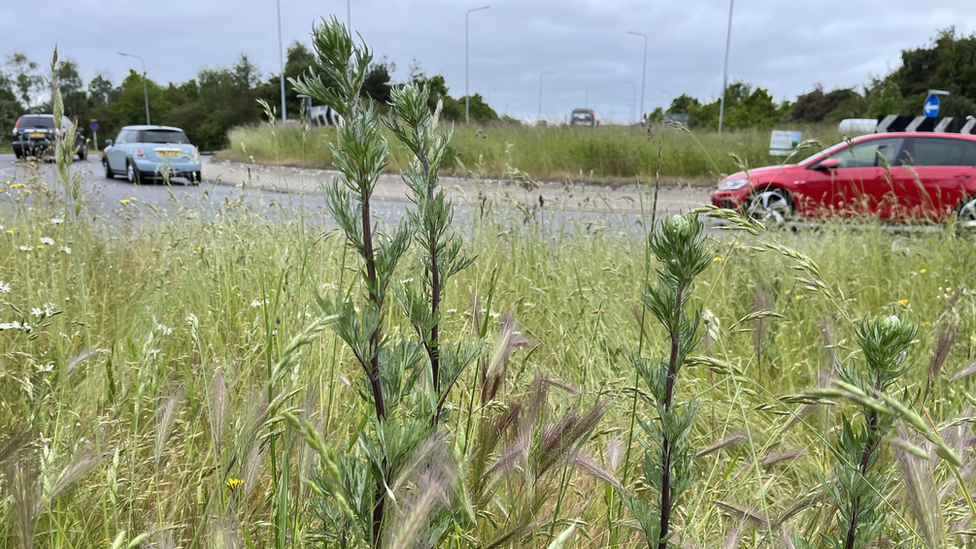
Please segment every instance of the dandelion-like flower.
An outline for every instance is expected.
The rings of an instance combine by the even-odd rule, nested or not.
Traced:
[[[4,231],[8,234],[14,234],[17,230],[16,226],[11,228],[5,230],[7,231]]]
[[[900,299],[902,300],[898,300],[898,303],[903,306],[907,306],[909,304],[909,300],[907,299]]]
[[[54,245],[54,241],[52,238],[48,237],[41,237],[40,240],[41,244],[53,246]]]
[[[243,486],[244,482],[242,479],[234,478],[228,478],[225,483],[228,488],[233,491]]]
[[[720,256],[716,256],[713,258],[713,262],[719,262],[724,261],[724,258]]]

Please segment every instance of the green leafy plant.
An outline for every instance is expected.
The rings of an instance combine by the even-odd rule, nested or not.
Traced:
[[[631,362],[649,391],[649,399],[656,416],[649,420],[639,420],[639,425],[646,438],[640,441],[645,450],[643,465],[645,487],[659,494],[659,499],[653,502],[621,489],[621,499],[637,518],[649,546],[665,549],[674,533],[672,526],[675,510],[680,504],[682,496],[696,478],[692,467],[695,455],[687,442],[698,408],[694,400],[685,403],[675,402],[675,389],[680,371],[702,340],[698,334],[701,313],[688,315],[685,311],[693,290],[694,280],[713,262],[704,245],[703,225],[696,217],[678,215],[667,219],[657,225],[649,239],[649,245],[660,264],[656,288],[649,283],[643,291],[643,305],[664,327],[668,335],[670,352],[666,359],[653,361],[635,353],[630,355]]]
[[[410,85],[392,92],[392,119],[385,124],[414,156],[404,176],[416,209],[387,235],[377,232],[371,214],[371,197],[377,180],[389,160],[389,146],[382,133],[378,107],[359,93],[372,58],[369,48],[355,44],[346,29],[334,19],[315,28],[313,38],[320,74],[309,74],[292,81],[296,89],[332,107],[344,117],[331,150],[342,177],[326,189],[327,204],[347,242],[359,254],[362,264],[359,278],[366,295],[360,313],[351,296],[318,297],[320,307],[363,370],[361,397],[372,415],[357,427],[356,446],[340,456],[320,445],[327,467],[317,483],[325,498],[316,503],[316,513],[326,527],[319,533],[345,547],[354,536],[378,549],[388,542],[401,547],[414,537],[434,544],[450,523],[429,524],[454,484],[457,473],[436,432],[451,390],[464,370],[476,361],[481,352],[481,339],[446,343],[439,327],[446,282],[474,261],[461,254],[462,241],[451,232],[453,209],[438,186],[438,172],[451,136],[438,130],[437,113],[429,111],[427,92]],[[418,339],[384,333],[383,328],[391,293],[406,312]],[[394,271],[414,240],[418,243],[418,280],[393,281]]]

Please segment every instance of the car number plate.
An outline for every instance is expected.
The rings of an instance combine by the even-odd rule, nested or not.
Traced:
[[[41,138],[45,137],[46,134],[43,132],[31,132],[30,135],[31,138]]]
[[[181,153],[181,151],[167,150],[158,150],[157,153],[160,156],[179,156]]]

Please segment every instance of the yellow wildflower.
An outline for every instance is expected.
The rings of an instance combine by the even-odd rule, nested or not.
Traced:
[[[713,258],[713,262],[719,262],[724,261],[724,258],[720,256],[716,256]]]
[[[897,302],[901,305],[906,306],[909,304],[909,300],[907,299],[902,299]]]
[[[932,325],[932,323],[927,321],[923,322],[921,324],[922,327],[931,327]]]
[[[805,299],[806,296],[802,295],[796,295],[795,298],[798,301]]]
[[[123,204],[127,204],[131,201],[128,199],[122,199],[119,201]]]
[[[919,270],[920,275],[921,274],[923,274],[927,273],[927,269],[923,269],[925,268]]]
[[[135,197],[131,197],[130,200],[134,202],[135,201],[138,199]]]
[[[232,490],[235,490],[243,485],[244,481],[242,479],[234,478],[228,478],[226,482],[225,481],[226,486]]]
[[[14,226],[13,228],[7,229],[6,232],[8,234],[14,234],[17,230]]]

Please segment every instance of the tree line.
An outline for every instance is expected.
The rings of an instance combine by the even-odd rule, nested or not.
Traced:
[[[842,88],[826,91],[819,85],[811,92],[801,95],[794,101],[775,102],[767,89],[736,81],[727,88],[723,127],[733,129],[756,127],[769,128],[783,122],[837,123],[846,118],[875,118],[889,114],[922,114],[922,106],[930,88],[951,92],[941,100],[940,115],[957,117],[976,114],[976,35],[961,36],[951,27],[939,31],[930,45],[902,51],[900,66],[886,76],[871,78],[870,83],[859,88]],[[706,103],[687,94],[675,98],[668,109],[658,109],[649,115],[652,120],[660,121],[665,113],[688,113],[692,128],[717,129],[721,98]]]
[[[976,115],[976,35],[960,36],[953,27],[939,31],[929,45],[902,51],[902,65],[884,77],[872,77],[870,83],[858,88],[843,88],[826,91],[821,86],[793,101],[776,101],[767,89],[736,81],[727,88],[723,126],[730,129],[769,128],[784,122],[836,123],[845,118],[874,118],[881,115],[921,113],[921,106],[929,89],[943,89],[951,93],[943,99],[940,114],[948,116]],[[115,136],[121,126],[146,122],[142,75],[132,69],[117,85],[101,73],[85,84],[80,76],[78,62],[63,57],[53,69],[44,67],[21,52],[11,52],[0,67],[0,139],[9,139],[10,130],[18,117],[25,113],[52,112],[49,87],[54,76],[58,79],[67,114],[86,128],[90,119],[98,119],[101,140]],[[279,74],[265,75],[243,52],[232,67],[200,69],[195,78],[179,83],[160,84],[149,77],[146,82],[153,123],[183,127],[192,141],[206,151],[227,147],[227,131],[234,127],[258,122],[264,115],[257,99],[263,99],[273,106],[280,106]],[[407,80],[429,88],[431,108],[442,101],[442,117],[448,121],[464,121],[465,99],[451,97],[443,75],[427,76],[415,59],[409,68]],[[683,93],[667,109],[659,108],[648,114],[651,121],[660,121],[666,113],[688,113],[693,128],[714,129],[718,126],[720,98],[707,102]],[[396,84],[392,79],[396,64],[384,57],[369,68],[362,93],[385,107]],[[289,80],[316,69],[316,56],[306,45],[296,41],[287,50],[284,77]],[[470,117],[476,123],[488,123],[500,118],[479,93],[470,97]],[[296,118],[301,107],[297,92],[286,82],[286,111]]]
[[[104,75],[98,74],[86,85],[80,76],[78,62],[63,56],[52,70],[20,52],[11,52],[0,69],[0,139],[7,140],[18,117],[26,113],[51,113],[50,92],[52,80],[56,77],[64,100],[65,113],[87,131],[89,120],[98,120],[100,145],[108,138],[114,138],[122,126],[146,123],[143,75],[132,69],[117,85]],[[227,131],[234,127],[258,122],[265,115],[258,101],[262,99],[279,110],[281,102],[279,73],[266,76],[243,52],[232,67],[200,69],[195,78],[179,83],[160,84],[149,76],[146,81],[151,120],[155,124],[178,126],[184,129],[191,141],[204,150],[215,150],[227,146]],[[284,70],[286,81],[286,112],[290,118],[298,118],[301,107],[300,99],[287,80],[316,69],[316,57],[306,45],[296,41],[288,48]],[[430,88],[432,105],[443,100],[443,118],[458,122],[464,119],[464,100],[450,97],[443,75],[427,76],[415,61],[410,68],[409,79]],[[391,74],[396,70],[393,62],[384,59],[371,64],[361,92],[383,106],[388,104],[394,84]],[[497,114],[476,94],[471,97],[471,119],[483,123],[498,119]]]

